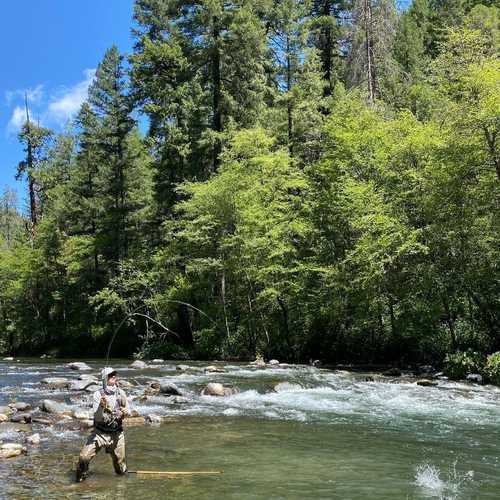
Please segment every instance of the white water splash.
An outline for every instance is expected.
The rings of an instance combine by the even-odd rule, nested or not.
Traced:
[[[427,463],[419,464],[416,469],[415,479],[414,483],[420,488],[423,494],[430,498],[438,498],[441,500],[456,500],[462,497],[466,484],[472,482],[475,473],[472,470],[465,473],[459,473],[456,468],[456,461],[449,468],[446,479],[442,479],[440,469],[435,465]]]

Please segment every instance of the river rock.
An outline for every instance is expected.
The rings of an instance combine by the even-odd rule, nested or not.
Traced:
[[[93,419],[85,419],[83,420],[79,420],[80,427],[83,429],[88,429],[92,427],[93,427],[94,424]]]
[[[319,368],[321,365],[321,361],[318,359],[314,360],[311,360],[310,363],[311,366]]]
[[[93,369],[87,364],[83,362],[72,362],[65,365],[66,367],[71,369],[73,370],[84,371],[88,371]]]
[[[96,385],[96,381],[93,379],[87,379],[85,380],[78,380],[72,381],[69,387],[70,390],[75,391],[81,391],[86,390],[89,386],[94,385]]]
[[[483,377],[479,374],[468,374],[466,378],[467,381],[479,384],[482,384],[483,382]]]
[[[417,381],[416,384],[420,386],[427,387],[437,386],[438,384],[436,381],[427,379],[421,379]]]
[[[0,428],[2,433],[11,433],[26,432],[30,432],[32,427],[30,424],[25,424],[10,422],[5,422],[1,424]]]
[[[40,443],[40,435],[38,432],[27,437],[26,442],[33,445],[36,445]]]
[[[154,425],[157,425],[161,424],[162,420],[160,416],[152,414],[148,414],[145,419],[147,423]]]
[[[219,383],[210,383],[202,390],[202,395],[217,396],[224,396],[224,388],[223,384]]]
[[[77,379],[82,381],[85,380],[91,380],[97,383],[99,382],[99,380],[95,375],[86,373],[81,373],[77,378]]]
[[[400,369],[395,367],[393,367],[383,372],[384,377],[385,376],[394,377],[400,377],[401,375],[402,374]]]
[[[225,385],[224,390],[224,396],[231,396],[236,394],[239,393],[239,389],[238,389],[234,387],[226,387]]]
[[[102,389],[102,386],[101,386],[97,384],[92,384],[88,386],[87,386],[85,390],[86,392],[90,393],[94,393],[94,392]]]
[[[0,413],[8,416],[9,415],[13,413],[13,411],[11,407],[7,406],[0,406]]]
[[[130,366],[132,368],[140,369],[144,369],[147,368],[148,365],[143,361],[139,360],[135,360]]]
[[[219,367],[212,365],[205,367],[204,371],[208,373],[224,373],[225,371],[223,367]]]
[[[279,365],[280,363],[279,361],[275,359],[271,359],[268,363],[269,365],[274,366]]]
[[[153,359],[152,362],[152,363],[159,364],[164,363],[164,360],[160,358],[155,358],[157,359]]]
[[[67,406],[63,404],[53,400],[45,399],[47,400],[43,400],[40,404],[40,407],[42,411],[53,414],[63,414],[67,412],[68,412],[68,410]]]
[[[12,357],[4,357],[3,360],[6,361],[14,361],[14,358]]]
[[[249,364],[258,368],[265,368],[266,366],[266,364],[264,360],[260,358],[259,358]]]
[[[168,382],[162,382],[160,385],[160,393],[166,395],[178,396],[182,396],[183,394],[180,390],[175,384]]]
[[[187,365],[180,364],[182,365],[177,365],[176,368],[177,371],[185,371],[189,370],[190,367]]]
[[[10,405],[10,406],[16,410],[21,412],[26,411],[31,409],[31,405],[27,403],[23,402],[17,402]]]
[[[1,423],[5,422],[9,420],[9,417],[7,415],[0,413],[0,423]]]
[[[41,383],[45,385],[48,385],[53,388],[68,388],[71,382],[70,380],[65,378],[59,377],[48,377],[43,379],[42,379]]]
[[[32,419],[31,414],[29,413],[16,413],[12,415],[11,414],[10,420],[11,422],[16,423],[31,423]]]
[[[145,425],[145,418],[141,416],[132,416],[123,419],[123,426],[126,427],[130,427],[134,426]]]
[[[181,396],[174,396],[170,398],[169,398],[168,402],[170,403],[177,404],[184,404],[189,402],[189,400],[187,397]]]
[[[0,458],[10,458],[21,455],[22,453],[26,453],[27,449],[20,444],[16,443],[5,443],[0,445]]]

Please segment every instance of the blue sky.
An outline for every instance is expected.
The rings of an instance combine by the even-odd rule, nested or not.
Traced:
[[[132,45],[131,28],[132,24],[133,0],[9,0],[2,3],[2,12],[0,26],[0,59],[2,66],[0,73],[0,192],[7,185],[13,187],[18,193],[21,204],[25,196],[23,183],[14,179],[16,166],[23,156],[22,148],[17,141],[17,132],[24,119],[24,93],[27,91],[31,115],[43,125],[59,131],[73,117],[86,95],[86,91],[96,67],[108,47],[116,43],[121,52],[130,52]]]

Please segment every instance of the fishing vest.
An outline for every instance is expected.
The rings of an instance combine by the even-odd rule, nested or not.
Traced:
[[[101,404],[100,405],[94,415],[94,428],[102,432],[109,433],[119,432],[123,430],[122,419],[116,416],[116,411],[125,407],[125,403],[124,398],[126,397],[124,392],[117,388],[117,393],[115,397],[115,404],[114,408],[107,407],[105,410]],[[100,390],[101,396],[108,396],[103,389]]]

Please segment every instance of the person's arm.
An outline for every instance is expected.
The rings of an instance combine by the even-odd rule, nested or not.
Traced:
[[[95,414],[98,410],[99,407],[101,403],[101,395],[100,391],[95,391],[93,395],[93,413]]]
[[[120,389],[120,395],[119,393],[120,401],[120,409],[122,416],[121,414],[122,417],[126,416],[130,416],[131,412],[128,400],[124,391]]]

